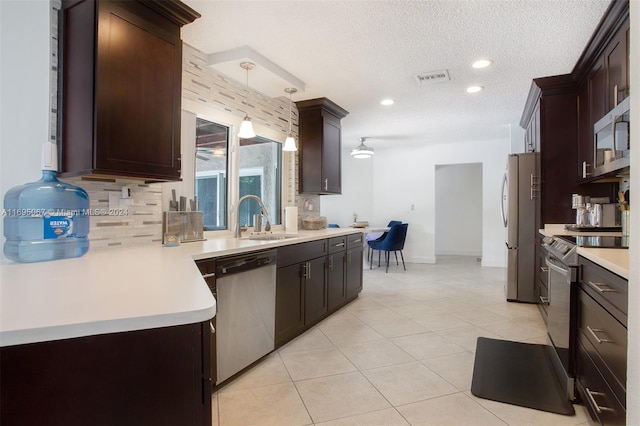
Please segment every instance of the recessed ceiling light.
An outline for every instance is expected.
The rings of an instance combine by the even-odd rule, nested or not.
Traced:
[[[385,106],[393,105],[395,101],[392,99],[383,99],[380,103]]]
[[[489,66],[494,62],[488,59],[482,59],[475,61],[472,65],[472,67],[477,69],[484,68]]]
[[[483,90],[483,87],[481,86],[469,86],[466,90],[467,93],[477,93]]]

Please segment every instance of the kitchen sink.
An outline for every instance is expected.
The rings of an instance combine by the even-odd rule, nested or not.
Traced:
[[[264,234],[260,235],[254,235],[246,237],[244,239],[253,240],[269,241],[274,240],[282,240],[294,238],[298,237],[298,235],[294,234]]]

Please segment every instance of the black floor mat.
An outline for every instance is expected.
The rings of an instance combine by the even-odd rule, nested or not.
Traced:
[[[574,409],[554,372],[551,359],[547,351],[551,348],[544,345],[521,343],[517,342],[479,337],[477,343],[471,390],[474,395],[482,398],[559,414],[568,415],[575,415]]]

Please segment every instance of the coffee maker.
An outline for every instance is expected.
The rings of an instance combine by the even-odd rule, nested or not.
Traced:
[[[608,228],[620,226],[620,212],[617,204],[610,203],[609,197],[600,197],[596,198],[577,194],[572,194],[572,209],[576,210],[576,216],[575,227],[580,228]]]

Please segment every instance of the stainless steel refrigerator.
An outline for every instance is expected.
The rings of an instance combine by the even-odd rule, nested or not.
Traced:
[[[505,285],[506,300],[511,301],[537,303],[534,285],[535,279],[535,248],[537,231],[536,226],[536,216],[539,184],[536,172],[537,153],[509,154],[502,186],[502,204],[501,209],[504,225],[507,229],[506,243],[508,255],[507,268],[507,279]]]

